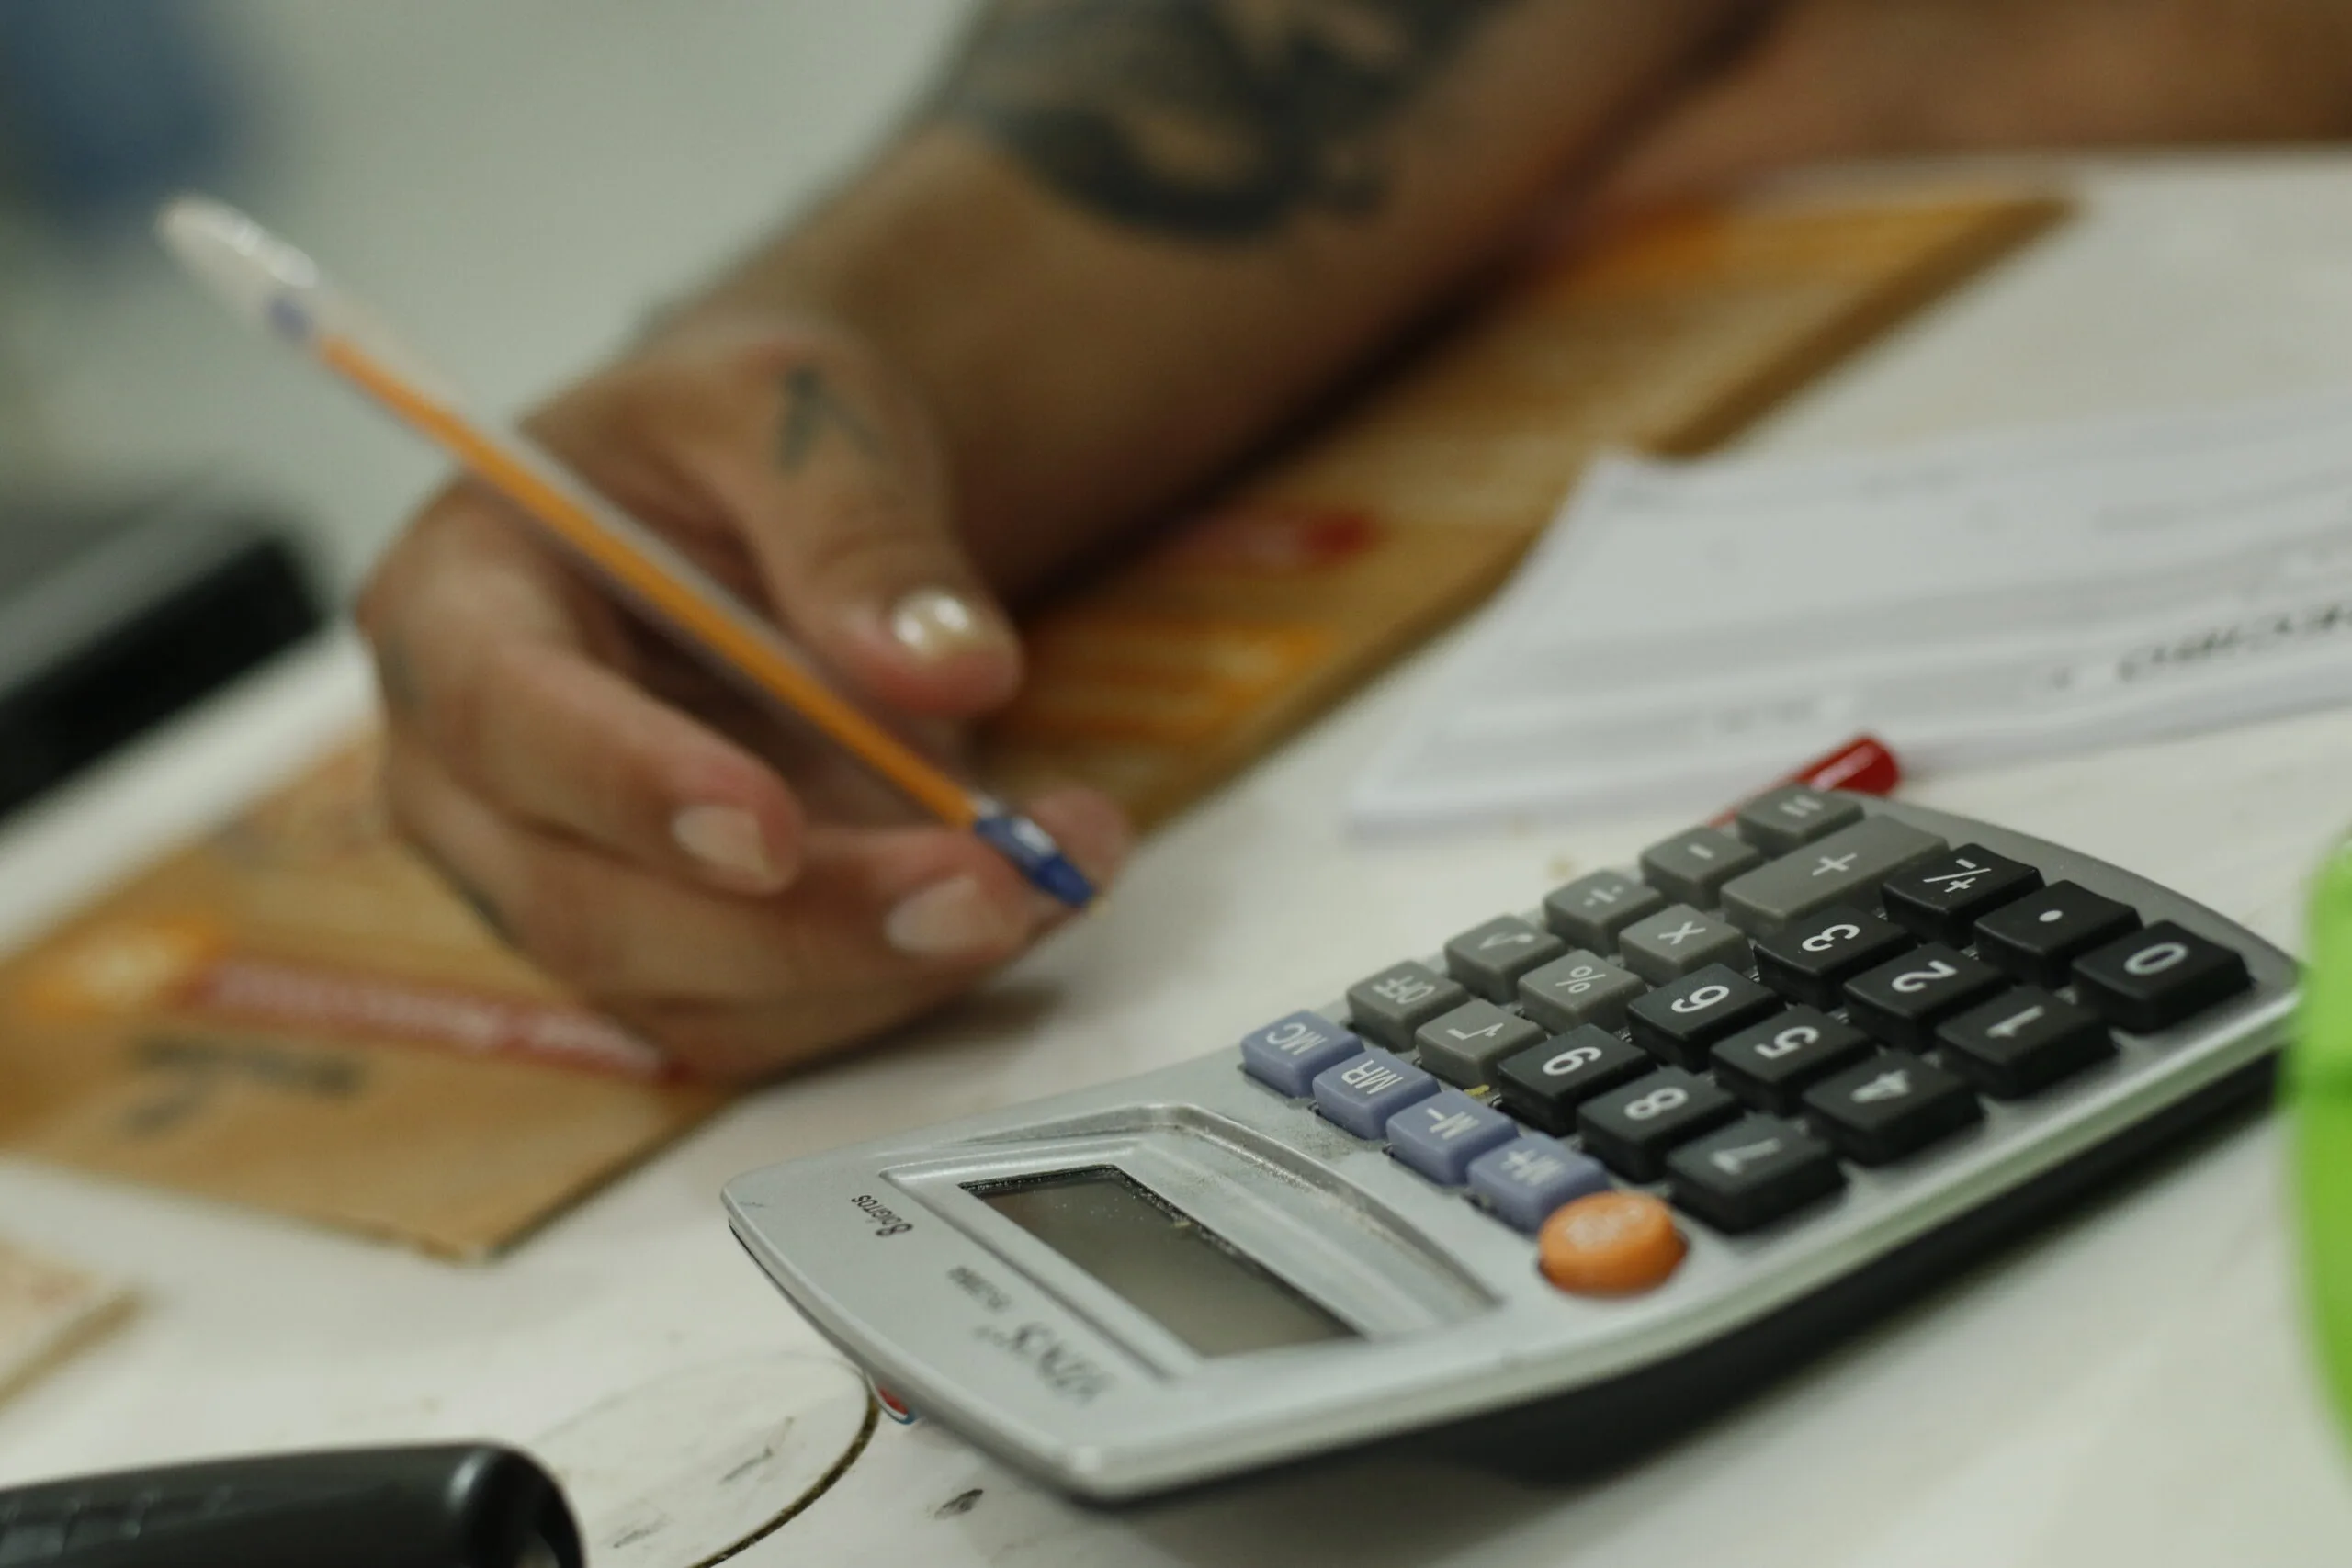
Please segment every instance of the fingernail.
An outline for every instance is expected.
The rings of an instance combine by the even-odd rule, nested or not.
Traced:
[[[889,631],[898,642],[926,661],[936,661],[966,651],[1000,649],[1012,642],[1010,630],[994,612],[944,589],[926,588],[909,592],[899,600],[888,615]]]
[[[1025,925],[987,897],[978,878],[969,875],[956,877],[919,891],[899,903],[885,919],[884,934],[890,946],[902,953],[918,957],[948,958],[1009,951],[1026,934]]]
[[[778,874],[755,816],[743,808],[729,806],[702,805],[682,808],[671,818],[672,838],[683,851],[696,861],[734,879],[766,884],[776,882]]]

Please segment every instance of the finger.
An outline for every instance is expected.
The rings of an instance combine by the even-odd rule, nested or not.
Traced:
[[[593,653],[589,626],[602,607],[578,605],[575,584],[507,524],[489,499],[460,495],[435,509],[391,555],[362,600],[361,623],[376,649],[394,731],[413,733],[476,794],[517,820],[574,836],[662,873],[735,891],[772,892],[796,872],[802,826],[800,808],[776,773],[750,752],[641,690]]]
[[[641,417],[694,422],[676,437],[717,502],[740,525],[767,597],[784,623],[855,687],[886,705],[913,715],[962,717],[1006,701],[1021,679],[1020,646],[1011,625],[956,535],[933,445],[918,412],[861,355],[821,335],[797,333],[771,339],[739,358],[735,374],[757,378],[756,394],[705,417],[684,412],[692,398],[659,390],[661,367],[635,392]],[[691,379],[697,370],[689,363],[675,373]]]
[[[463,787],[430,754],[397,742],[387,751],[387,795],[395,821],[521,952],[581,994],[643,1027],[698,1072],[730,1078],[762,1075],[916,1015],[964,988],[1056,921],[1002,860],[968,835],[942,829],[830,831],[812,842],[808,873],[783,897],[755,900],[704,892],[514,823]],[[1124,848],[1115,810],[1075,792],[1039,802],[1037,810],[1092,874],[1107,882]],[[920,940],[907,942],[910,907]]]

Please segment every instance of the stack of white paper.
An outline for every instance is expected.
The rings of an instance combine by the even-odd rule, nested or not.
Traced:
[[[1385,828],[1628,807],[1706,808],[1866,729],[1921,770],[2203,727],[2352,699],[2352,390],[2228,410],[1954,441],[1858,457],[1664,462],[1614,457],[1595,468],[1514,582],[1473,631],[1429,703],[1359,779],[1350,807],[1361,826]]]

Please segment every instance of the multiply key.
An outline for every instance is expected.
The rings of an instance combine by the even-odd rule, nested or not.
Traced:
[[[1883,880],[1944,851],[1944,840],[1889,817],[1875,816],[1842,829],[1726,884],[1722,890],[1725,917],[1752,935],[1770,935],[1826,907],[1840,902],[1869,906]]]
[[[1657,914],[1626,928],[1620,935],[1620,953],[1627,968],[1654,984],[1662,984],[1716,963],[1742,971],[1749,965],[1747,942],[1738,931],[1687,905],[1673,905]]]

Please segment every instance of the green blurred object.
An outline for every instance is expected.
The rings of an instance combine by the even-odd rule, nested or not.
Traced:
[[[2294,1159],[2301,1195],[2304,1247],[2312,1320],[2329,1387],[2347,1433],[2352,1431],[2352,839],[2346,839],[2328,859],[2314,896],[2310,956],[2304,978],[2301,1020],[2289,1066],[2287,1094],[2293,1116]]]

